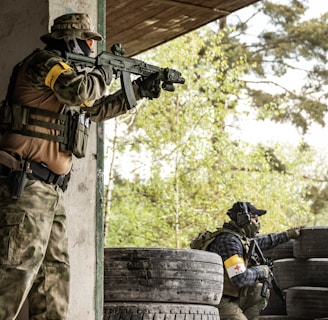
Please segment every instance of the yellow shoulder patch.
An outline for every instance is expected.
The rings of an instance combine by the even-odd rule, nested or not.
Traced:
[[[68,71],[73,70],[69,65],[63,62],[59,62],[59,63],[53,66],[48,73],[45,79],[45,84],[52,89],[54,88],[54,85],[59,76],[63,73]]]

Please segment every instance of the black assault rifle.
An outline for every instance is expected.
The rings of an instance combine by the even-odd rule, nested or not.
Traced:
[[[272,271],[273,267],[273,261],[264,257],[263,253],[256,240],[252,238],[249,250],[250,263],[253,265],[267,265],[269,268],[269,277],[264,281],[263,286],[261,292],[261,296],[263,297],[267,297],[268,291],[272,287],[275,291],[281,300],[285,303],[287,301],[283,292],[280,288]]]
[[[141,75],[139,76],[147,77],[154,73],[158,73],[158,78],[162,83],[162,88],[167,91],[175,91],[174,84],[176,83],[181,84],[185,84],[185,79],[182,77],[180,72],[176,70],[167,68],[162,68],[148,64],[143,61],[123,56],[125,51],[120,44],[114,44],[111,48],[111,53],[104,51],[94,58],[67,52],[65,58],[75,66],[83,68],[88,67],[94,67],[106,65],[110,65],[116,78],[120,77],[122,89],[128,102],[128,109],[132,109],[137,104],[132,85],[130,77],[130,74]]]

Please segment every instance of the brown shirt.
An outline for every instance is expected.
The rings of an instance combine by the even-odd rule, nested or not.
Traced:
[[[104,96],[106,89],[105,81],[100,71],[95,69],[90,72],[77,72],[73,69],[69,69],[59,75],[54,84],[53,89],[46,85],[46,78],[50,70],[60,62],[64,61],[60,56],[58,51],[38,50],[24,61],[18,72],[13,90],[12,98],[14,103],[55,112],[60,114],[64,112],[66,106],[75,106],[90,105],[90,101],[95,101],[92,107],[84,109],[91,113],[92,121],[101,121],[115,117],[126,112],[127,110],[126,100],[120,91],[112,95]],[[0,149],[10,152],[46,165],[51,171],[57,174],[66,174],[70,171],[72,163],[72,153],[60,152],[58,143],[44,139],[22,135],[15,133],[0,134]],[[36,126],[29,126],[29,129],[40,132],[56,134],[53,129],[48,129]],[[34,117],[38,119],[55,122],[56,120],[39,115]]]

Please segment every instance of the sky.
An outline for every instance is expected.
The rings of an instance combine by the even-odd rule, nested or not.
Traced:
[[[300,141],[301,137],[295,128],[289,125],[278,124],[267,121],[262,121],[260,122],[250,118],[242,123],[240,123],[241,132],[239,134],[239,138],[248,142],[263,142],[267,143],[268,142],[272,143],[279,142],[288,143],[297,145]],[[328,145],[327,141],[328,131],[328,127],[322,128],[319,124],[311,127],[309,134],[305,135],[306,142],[320,150],[328,155]],[[308,0],[309,9],[307,13],[308,18],[320,16],[322,14],[328,11],[328,1],[316,0]],[[252,5],[246,8],[234,13],[242,18],[248,18],[252,11]],[[297,81],[290,81],[294,79],[285,79],[290,83],[297,83]],[[280,0],[281,3],[287,3],[288,1]],[[328,125],[328,115],[325,119]]]
[[[236,138],[242,140],[253,143],[264,142],[266,145],[270,143],[291,144],[298,145],[301,140],[301,136],[293,126],[273,123],[266,121],[259,122],[249,117],[247,120],[239,123],[240,130],[236,133]],[[312,146],[317,147],[318,150],[323,153],[328,162],[328,145],[327,141],[328,133],[328,125],[325,129],[319,126],[313,126],[310,131],[310,132],[306,137],[306,142]],[[314,17],[328,11],[328,0],[308,0],[309,8],[308,13],[308,17]],[[231,18],[234,19],[233,15],[244,16],[245,18],[249,17],[252,9],[252,5],[233,14]],[[107,121],[107,132],[113,132],[112,129],[113,121]],[[106,167],[105,179],[107,183],[108,174],[107,173],[108,168]],[[288,0],[280,0],[280,2],[286,3]],[[132,173],[128,172],[126,178]],[[328,123],[328,115],[327,117],[327,125]],[[142,175],[145,173],[138,173]],[[291,81],[289,79],[285,81]]]

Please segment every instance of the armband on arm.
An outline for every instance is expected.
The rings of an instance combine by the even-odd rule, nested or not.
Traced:
[[[48,73],[45,79],[45,84],[53,90],[54,88],[55,83],[58,78],[62,73],[73,70],[69,65],[63,62],[59,62],[52,67]]]
[[[230,279],[236,276],[245,272],[246,271],[245,260],[236,254],[232,256],[224,261],[224,265],[226,269],[228,276]]]

